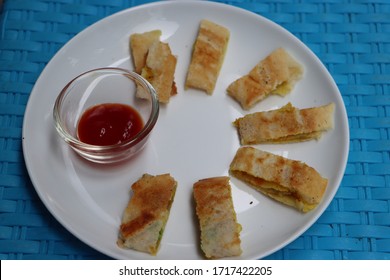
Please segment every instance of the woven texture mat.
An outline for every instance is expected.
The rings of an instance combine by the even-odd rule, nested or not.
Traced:
[[[329,207],[315,224],[291,244],[271,255],[266,259],[390,259],[390,32],[390,4],[388,0],[356,1],[316,0],[291,2],[284,0],[271,2],[238,0],[225,2],[257,13],[281,25],[303,41],[326,65],[341,91],[348,113],[351,137],[349,159],[341,187]],[[93,23],[115,12],[151,1],[107,0],[4,0],[0,16],[0,259],[106,259],[108,258],[76,239],[52,217],[39,199],[29,179],[23,158],[21,140],[23,115],[32,87],[46,64],[63,45],[76,34]]]

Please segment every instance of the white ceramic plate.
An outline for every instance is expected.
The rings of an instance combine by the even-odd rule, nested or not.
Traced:
[[[161,2],[128,9],[104,19],[86,29],[71,40],[59,51],[42,72],[31,94],[25,115],[23,131],[23,146],[26,164],[33,183],[42,201],[51,212],[67,229],[84,242],[107,255],[119,259],[203,259],[199,247],[199,235],[192,197],[192,185],[199,179],[228,174],[229,165],[239,147],[238,135],[231,122],[246,113],[226,93],[227,86],[238,77],[244,75],[257,63],[277,47],[284,47],[305,67],[305,76],[297,85],[292,93],[285,97],[271,97],[258,104],[250,112],[278,108],[289,102],[300,108],[322,105],[332,101],[336,104],[334,129],[328,132],[318,141],[284,145],[260,145],[256,147],[293,159],[301,160],[314,167],[325,177],[329,179],[329,184],[322,202],[314,211],[304,214],[269,199],[234,178],[231,179],[235,209],[243,229],[241,234],[243,253],[241,259],[261,258],[285,246],[300,235],[314,223],[327,207],[337,191],[345,169],[349,143],[349,133],[346,112],[340,93],[326,69],[310,50],[291,34],[277,25],[253,13],[230,6],[216,3],[215,2]],[[133,33],[149,31],[154,29],[162,29],[162,40],[169,43],[173,52],[178,58],[176,77],[178,93],[167,106],[162,106],[159,119],[148,145],[138,156],[123,164],[114,166],[103,166],[90,163],[76,156],[56,134],[52,117],[52,110],[55,99],[60,90],[69,80],[82,72],[96,67],[113,66],[133,69],[128,47],[129,36]],[[178,188],[160,248],[156,258],[144,253],[117,248],[116,242],[122,214],[130,195],[130,185],[144,173],[156,174],[169,173],[178,181]],[[194,90],[184,90],[184,82],[194,40],[196,36],[200,20],[209,19],[228,28],[231,33],[227,54],[213,95],[209,96],[202,92]]]

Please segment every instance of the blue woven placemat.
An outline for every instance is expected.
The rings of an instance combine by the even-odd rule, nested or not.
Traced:
[[[236,0],[232,1],[220,1],[255,12],[281,25],[298,37],[314,51],[330,71],[342,94],[348,112],[351,138],[349,158],[345,175],[338,193],[326,211],[311,228],[291,244],[271,255],[266,259],[390,259],[390,48],[390,4],[388,0],[356,1],[316,0],[291,2],[284,0],[269,2]],[[86,27],[103,18],[120,10],[152,1],[121,0],[5,0],[0,12],[0,259],[108,259],[73,236],[54,219],[39,200],[26,171],[21,145],[22,124],[24,112],[32,87],[46,64],[69,39]]]

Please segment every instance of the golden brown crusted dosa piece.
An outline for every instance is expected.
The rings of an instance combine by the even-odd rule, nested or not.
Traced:
[[[313,139],[318,139],[324,131],[331,129],[333,126],[333,121],[334,103],[330,103],[324,106],[301,109],[297,109],[290,103],[279,109],[245,115],[245,116],[236,120],[233,124],[237,127],[240,139],[242,145],[265,143],[282,143],[306,141]]]
[[[142,68],[141,75],[150,82],[156,91],[158,98],[161,103],[168,103],[172,95],[177,93],[174,78],[177,61],[176,56],[172,55],[171,50],[168,44],[159,41],[153,43],[150,47],[148,51],[146,62],[145,66]],[[141,97],[145,97],[145,93],[142,92],[142,88],[138,86],[137,96]]]
[[[204,91],[208,94],[212,94],[216,84],[224,59],[230,35],[229,29],[207,20],[201,20],[199,31],[193,48],[191,61],[188,70],[185,86],[187,88],[196,88]]]
[[[135,69],[135,73],[141,74],[142,68],[145,67],[147,54],[150,47],[154,42],[159,42],[161,34],[161,30],[152,30],[152,31],[141,33],[135,33],[130,36],[130,48]]]
[[[230,166],[230,171],[232,175],[242,180],[255,189],[272,198],[287,205],[292,206],[304,212],[307,212],[315,208],[321,201],[327,186],[328,180],[324,178],[313,168],[302,162],[285,158],[274,154],[256,149],[252,147],[241,147],[238,150]]]
[[[156,255],[170,211],[170,209],[174,199],[177,183],[169,174],[165,174],[153,176],[145,173],[141,178],[132,185],[133,194],[124,212],[120,229],[118,241],[119,246],[125,248],[129,248]]]
[[[270,94],[274,94],[285,95],[291,91],[298,80],[301,79],[303,72],[302,66],[296,61],[282,48],[278,48],[255,66],[248,74],[243,76],[232,83],[228,86],[227,91],[228,94],[240,103],[243,109],[249,109],[257,103],[265,98]]]
[[[204,179],[195,183],[193,187],[194,197],[196,204],[196,211],[199,221],[201,233],[201,247],[206,257],[213,259],[240,255],[242,253],[240,237],[241,225],[237,223],[236,215],[232,201],[231,190],[229,183],[229,177],[223,176]]]

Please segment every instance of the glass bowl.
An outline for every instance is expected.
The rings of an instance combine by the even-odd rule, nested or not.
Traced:
[[[114,163],[122,161],[131,157],[143,148],[149,137],[157,121],[159,113],[159,102],[155,91],[148,81],[136,73],[118,68],[98,68],[83,73],[71,80],[62,90],[56,100],[53,111],[53,115],[57,132],[68,145],[82,157],[93,162],[100,163]],[[79,139],[78,128],[79,122],[86,110],[101,104],[123,104],[131,107],[138,112],[143,122],[143,127],[137,134],[130,138],[117,143],[106,145],[87,144]],[[143,98],[138,98],[137,91],[138,86],[144,91]]]

